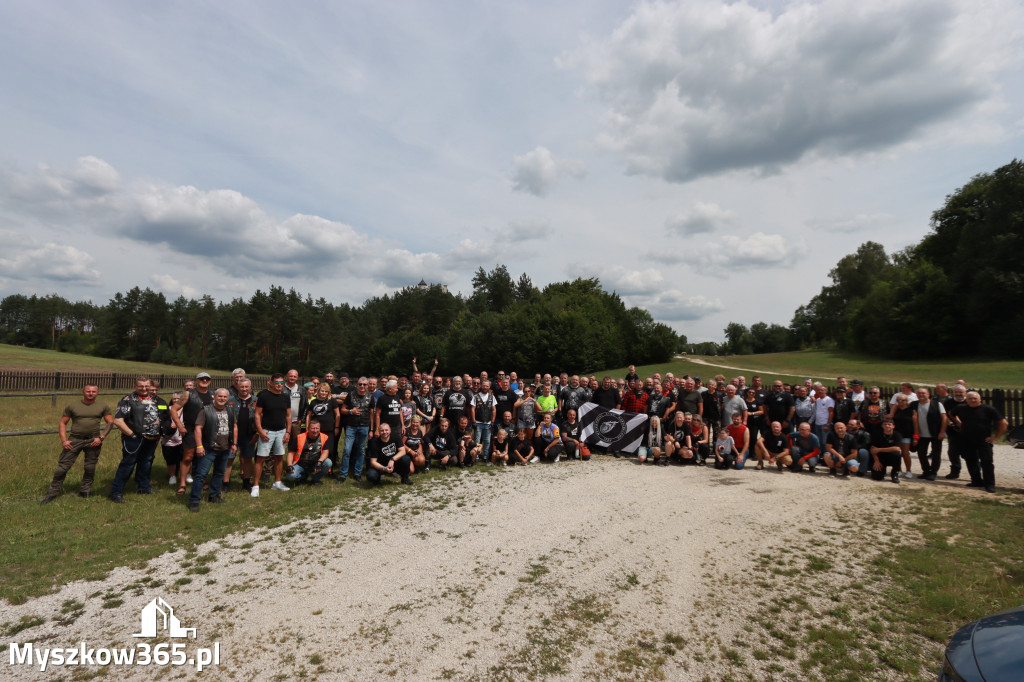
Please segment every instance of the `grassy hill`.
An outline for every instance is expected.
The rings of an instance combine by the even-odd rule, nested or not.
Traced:
[[[860,378],[867,383],[890,384],[908,380],[912,382],[933,385],[940,382],[950,384],[962,378],[972,387],[993,388],[1024,388],[1024,361],[1009,361],[982,359],[896,361],[837,351],[814,350],[810,351],[740,356],[693,356],[658,365],[638,367],[638,373],[642,376],[657,371],[696,375],[706,379],[720,373],[726,376],[760,374],[766,383],[778,376],[788,382],[806,377],[823,380],[826,384],[841,374],[849,379]],[[626,368],[617,368],[607,373],[617,378],[625,374]]]
[[[194,368],[143,362],[136,362],[59,352],[4,344],[0,344],[0,370],[80,371],[99,370],[122,373],[138,373],[155,375],[166,374],[185,374],[199,370]],[[207,370],[213,375],[230,375],[227,371]]]

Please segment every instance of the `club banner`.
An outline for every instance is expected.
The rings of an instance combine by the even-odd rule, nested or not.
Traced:
[[[625,412],[621,410],[604,408],[593,403],[585,403],[580,406],[578,414],[581,427],[581,437],[584,442],[606,448],[611,451],[620,452],[635,453],[641,443],[648,420],[647,415]]]

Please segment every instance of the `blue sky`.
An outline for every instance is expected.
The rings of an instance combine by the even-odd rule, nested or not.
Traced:
[[[468,294],[474,270],[504,263],[515,276],[526,271],[537,285],[589,275],[693,339],[720,339],[726,322],[789,322],[793,311],[821,289],[834,262],[870,238],[893,250],[920,240],[944,197],[972,177],[1023,155],[1024,105],[1021,94],[1024,9],[1012,0],[733,2],[691,0],[678,3],[399,2],[395,3],[0,3],[0,239],[0,293],[53,293],[100,302],[137,284],[177,294],[228,299],[276,284],[352,304],[424,279]]]

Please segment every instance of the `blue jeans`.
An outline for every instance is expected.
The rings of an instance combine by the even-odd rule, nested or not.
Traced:
[[[189,499],[190,504],[196,504],[200,502],[205,479],[212,467],[213,475],[210,484],[209,496],[211,499],[220,497],[224,474],[229,457],[229,451],[218,451],[210,449],[205,451],[201,457],[197,453],[194,459],[194,474]]]
[[[160,441],[156,439],[148,440],[140,436],[130,438],[122,435],[122,459],[116,472],[114,480],[111,486],[110,497],[119,497],[123,495],[124,488],[134,469],[138,492],[147,492],[151,490],[150,474],[157,445]]]
[[[860,472],[869,472],[871,463],[870,451],[867,449],[859,449],[857,457]]]
[[[825,447],[827,435],[831,432],[832,428],[831,424],[820,425],[816,424],[812,424],[812,433],[818,437],[819,445],[823,452]]]
[[[306,477],[311,475],[314,482],[321,480],[325,474],[332,466],[332,462],[329,458],[324,460],[321,466],[321,470],[318,474],[312,465],[308,469],[301,466],[297,463],[293,465],[293,472],[284,476],[285,480],[292,482],[297,481],[304,481]]]
[[[347,477],[350,465],[350,455],[354,462],[354,476],[360,477],[363,471],[366,447],[369,430],[368,426],[346,426],[345,431],[345,442],[344,451],[338,476],[342,479]],[[353,445],[356,453],[352,455]]]
[[[482,445],[482,451],[481,455],[484,461],[488,460],[490,451],[491,429],[491,422],[475,422],[474,437],[475,442]]]

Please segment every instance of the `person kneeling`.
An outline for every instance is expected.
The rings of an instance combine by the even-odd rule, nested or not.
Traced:
[[[735,464],[735,447],[733,439],[729,434],[728,429],[722,428],[719,433],[715,443],[715,462],[714,467],[717,469],[731,469]]]
[[[306,432],[300,433],[296,440],[296,452],[288,452],[285,480],[298,483],[307,482],[307,478],[311,477],[310,484],[319,486],[323,484],[322,478],[332,465],[326,444],[329,439],[328,435],[321,432],[321,426],[319,422],[311,419],[308,423]]]
[[[645,443],[638,448],[638,462],[642,464],[649,460],[654,464],[658,464],[664,454],[664,464],[668,465],[668,455],[672,452],[666,452],[666,448],[672,447],[666,444],[662,431],[660,419],[657,417],[651,417]]]
[[[369,444],[370,451],[369,467],[367,471],[367,480],[371,485],[379,484],[383,475],[397,472],[401,478],[401,484],[413,485],[410,475],[412,461],[404,446],[392,438],[391,427],[386,423],[382,423],[378,430],[378,436],[372,439]]]
[[[856,474],[859,470],[858,451],[855,437],[847,431],[846,423],[836,422],[826,438],[826,450],[824,458],[832,476],[840,475],[847,476],[849,472]]]

